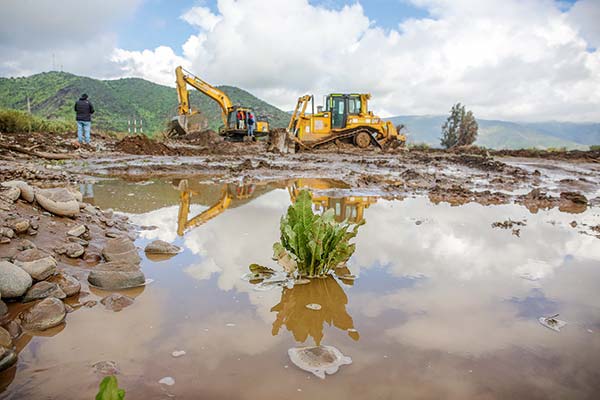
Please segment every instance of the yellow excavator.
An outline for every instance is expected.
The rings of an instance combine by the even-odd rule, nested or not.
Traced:
[[[299,148],[309,150],[337,140],[350,142],[360,148],[365,148],[372,146],[381,148],[390,146],[395,147],[405,145],[406,139],[390,121],[385,121],[368,110],[368,102],[371,98],[371,94],[340,94],[335,93],[325,96],[324,106],[318,106],[315,114],[314,105],[314,96],[308,95],[300,97],[291,118],[287,131]],[[306,114],[310,102],[310,114]]]
[[[267,116],[259,116],[250,108],[234,105],[226,93],[211,85],[179,66],[175,69],[176,79],[176,85],[179,103],[178,108],[178,116],[174,118],[171,124],[171,136],[176,135],[184,135],[188,133],[188,123],[191,118],[200,112],[197,110],[193,110],[190,104],[190,96],[187,85],[190,85],[216,102],[220,106],[223,125],[218,132],[228,139],[242,141],[247,134],[247,130],[246,121],[238,119],[238,112],[242,112],[245,117],[249,113],[254,114],[255,124],[255,129],[254,133],[255,137],[267,136],[269,132],[269,122]]]
[[[191,201],[191,196],[201,194],[189,186],[188,180],[184,179],[177,184],[180,195],[180,202],[177,231],[179,236],[183,236],[186,232],[211,220],[224,212],[231,206],[233,201],[238,204],[243,201],[251,199],[265,193],[269,190],[287,188],[293,204],[302,189],[312,189],[325,190],[335,187],[334,183],[325,179],[302,179],[294,180],[281,184],[223,184],[219,199],[210,207],[192,218],[189,217]],[[346,220],[353,223],[360,223],[364,218],[364,210],[378,201],[376,196],[350,196],[340,197],[321,195],[313,195],[312,200],[317,211],[331,208],[334,210],[335,220],[339,222]]]

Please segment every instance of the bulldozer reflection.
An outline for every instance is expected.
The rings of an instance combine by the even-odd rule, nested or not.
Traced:
[[[346,309],[348,298],[342,287],[334,277],[330,276],[322,279],[312,279],[310,283],[301,285],[296,285],[291,289],[283,288],[280,302],[270,310],[278,313],[273,324],[272,331],[273,336],[277,335],[284,325],[292,334],[297,342],[303,343],[312,337],[316,345],[320,345],[324,336],[323,329],[325,323],[347,332],[350,337],[355,340],[359,340],[359,333],[354,328],[354,322]],[[321,308],[317,310],[308,308],[309,304],[318,304]]]
[[[192,188],[188,180],[184,179],[178,182],[178,189],[180,193],[180,202],[177,231],[179,236],[183,236],[185,232],[201,225],[220,215],[229,208],[244,204],[272,190],[287,188],[293,204],[302,189],[315,190],[326,190],[340,187],[342,183],[326,179],[300,179],[288,181],[251,184],[242,183],[228,184],[222,184],[219,195],[206,196],[215,199],[210,207],[193,217],[189,216],[192,197],[204,195],[202,187]],[[312,201],[317,211],[324,211],[330,208],[334,210],[336,221],[341,222],[347,220],[353,223],[364,221],[364,210],[378,201],[376,196],[331,196],[320,194],[313,194]]]

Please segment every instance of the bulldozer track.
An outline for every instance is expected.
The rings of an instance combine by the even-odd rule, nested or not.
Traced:
[[[302,143],[301,146],[302,147],[310,150],[337,140],[342,139],[352,138],[361,132],[366,132],[371,138],[371,142],[378,147],[382,147],[381,143],[380,143],[374,138],[373,138],[372,134],[377,132],[376,130],[372,130],[364,127],[358,127],[345,132],[334,134],[327,137],[318,141],[310,143]]]

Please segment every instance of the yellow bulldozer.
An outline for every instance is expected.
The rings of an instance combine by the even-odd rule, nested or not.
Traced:
[[[255,126],[254,137],[261,137],[269,135],[269,121],[267,117],[258,115],[250,108],[234,105],[226,93],[211,85],[179,66],[175,70],[176,78],[176,85],[179,103],[178,108],[178,116],[173,119],[171,123],[171,127],[168,137],[188,134],[188,127],[190,119],[200,112],[191,108],[190,101],[190,94],[188,90],[188,85],[196,89],[216,102],[220,107],[223,124],[219,130],[219,134],[230,140],[237,141],[242,141],[247,134],[246,119],[238,119],[238,112],[242,112],[245,117],[251,112],[255,119]]]
[[[319,105],[315,114],[314,103],[314,96],[308,95],[299,98],[295,109],[292,115],[287,131],[295,143],[302,149],[310,150],[328,143],[336,141],[343,141],[352,143],[361,149],[373,146],[381,148],[386,147],[404,146],[407,138],[389,121],[385,121],[368,110],[368,102],[371,98],[371,94],[338,94],[334,93],[326,96],[324,102],[324,107]],[[310,113],[307,112],[310,103]]]

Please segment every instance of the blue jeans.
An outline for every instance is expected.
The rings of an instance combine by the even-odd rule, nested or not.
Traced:
[[[77,131],[78,139],[79,143],[86,143],[89,144],[91,139],[90,137],[91,125],[91,121],[77,121]],[[85,134],[85,142],[84,142],[83,137],[84,132]]]
[[[254,124],[250,125],[248,125],[248,135],[250,136],[254,136]]]

